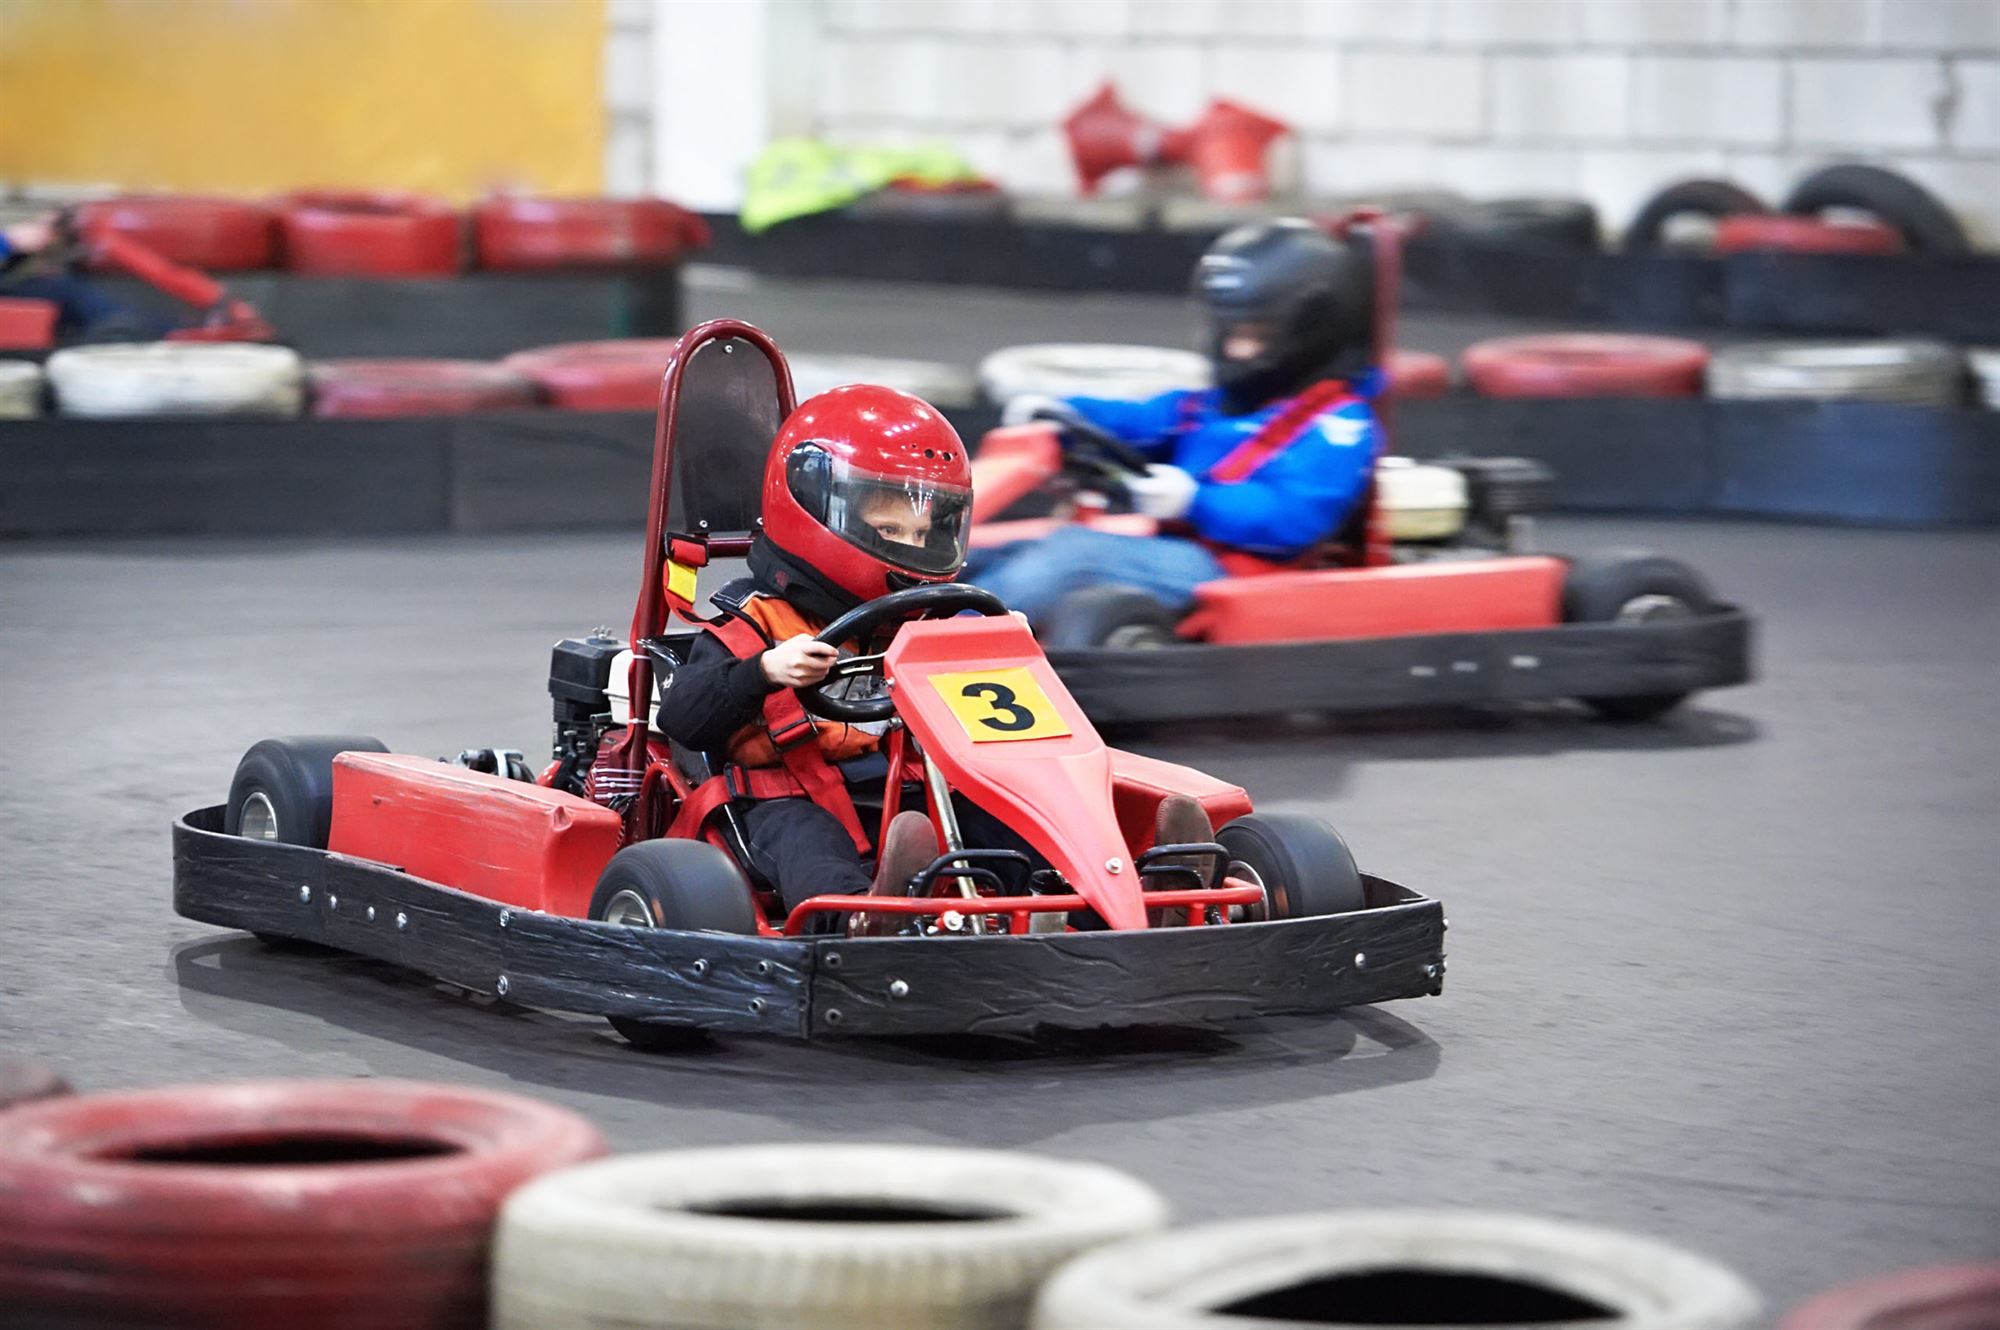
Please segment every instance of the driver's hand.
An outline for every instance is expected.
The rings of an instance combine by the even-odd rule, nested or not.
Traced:
[[[838,659],[838,650],[808,634],[798,634],[765,651],[760,658],[760,667],[765,678],[774,685],[801,687],[817,684],[825,678]]]
[[[0,229],[0,234],[4,234],[8,246],[17,254],[32,255],[48,247],[53,241],[55,234],[55,222],[54,213],[15,222]]]
[[[1185,470],[1171,465],[1155,464],[1150,466],[1145,475],[1127,477],[1123,483],[1136,511],[1158,520],[1174,520],[1184,515],[1192,503],[1199,485],[1195,478]]]

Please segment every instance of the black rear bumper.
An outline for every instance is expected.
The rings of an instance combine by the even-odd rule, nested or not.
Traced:
[[[1362,711],[1443,705],[1684,693],[1746,682],[1751,676],[1751,618],[1737,607],[1722,607],[1692,619],[1635,623],[1569,624],[1535,629],[1245,645],[1192,644],[1161,649],[1050,650],[1048,658],[1087,714],[1100,723],[1189,719],[1312,711]]]
[[[173,826],[176,913],[204,922],[308,941],[400,965],[523,1005],[596,1015],[659,1019],[707,1029],[802,1038],[949,1033],[1026,1033],[1045,1026],[1077,1028],[1211,1023],[1258,1016],[1310,1013],[1440,992],[1444,971],[1442,906],[1390,882],[1367,878],[1368,908],[1338,916],[1229,926],[1018,937],[839,939],[769,938],[626,928],[510,908],[405,874],[388,866],[312,849],[243,839],[222,833],[221,807],[192,811]]]

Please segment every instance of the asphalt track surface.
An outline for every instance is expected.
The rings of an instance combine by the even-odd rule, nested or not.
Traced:
[[[1010,1042],[955,1040],[811,1047],[743,1039],[668,1059],[631,1052],[597,1022],[528,1012],[358,959],[295,957],[171,914],[168,822],[186,808],[220,801],[239,752],[269,734],[354,730],[424,755],[495,744],[547,751],[546,651],[556,637],[625,620],[639,569],[630,537],[0,547],[0,1050],[52,1060],[81,1088],[108,1088],[258,1076],[419,1077],[524,1091],[574,1105],[623,1148],[843,1138],[978,1144],[1105,1160],[1153,1181],[1188,1220],[1354,1205],[1499,1207],[1586,1219],[1664,1236],[1731,1261],[1780,1305],[1859,1273],[2000,1251],[2000,1014],[1996,654],[2000,654],[2000,537],[1756,526],[1548,522],[1551,548],[1644,544],[1698,561],[1723,591],[1764,615],[1761,682],[1710,696],[1662,726],[1610,728],[1563,709],[1218,726],[1134,734],[1130,745],[1242,780],[1265,805],[1320,811],[1345,830],[1365,867],[1447,901],[1451,966],[1446,994],[1310,1022]]]

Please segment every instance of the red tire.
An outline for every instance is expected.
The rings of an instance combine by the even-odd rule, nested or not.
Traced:
[[[699,216],[665,200],[558,199],[501,197],[480,202],[472,211],[474,243],[479,268],[504,270],[662,265],[678,262],[687,251],[705,246],[710,238],[708,226]]]
[[[1475,391],[1487,396],[1521,398],[1587,397],[1674,397],[1699,395],[1710,352],[1702,344],[1681,339],[1623,334],[1556,334],[1495,339],[1470,346],[1460,360],[1467,380]]]
[[[540,403],[540,391],[532,380],[495,364],[466,360],[426,359],[337,359],[313,362],[307,369],[312,392],[312,414],[319,417],[368,418],[459,413],[532,407]]]
[[[287,197],[277,217],[286,269],[313,275],[409,276],[448,275],[461,271],[465,223],[462,213],[443,202],[411,194],[350,191],[300,191]]]
[[[2000,1263],[1910,1270],[1846,1285],[1815,1298],[1792,1312],[1781,1324],[1780,1330],[1983,1330],[2000,1324]]]
[[[569,1111],[512,1095],[394,1081],[246,1083],[75,1097],[22,1107],[0,1116],[0,1303],[28,1324],[223,1330],[348,1330],[473,1330],[486,1324],[488,1248],[501,1201],[533,1176],[604,1154],[604,1142],[592,1126]]]
[[[0,1110],[68,1093],[68,1086],[54,1070],[39,1062],[0,1058]]]
[[[670,339],[631,339],[558,345],[516,353],[501,361],[503,367],[533,380],[553,405],[573,410],[652,410],[657,406],[663,372],[675,342]]]
[[[1895,228],[1876,222],[1832,223],[1813,218],[1777,214],[1771,215],[1730,215],[1717,221],[1713,248],[1720,254],[1770,250],[1803,253],[1894,254],[1905,251],[1903,236]]]
[[[263,269],[274,265],[276,252],[275,219],[266,205],[238,200],[195,196],[136,196],[87,204],[79,211],[79,224],[86,237],[110,231],[140,243],[175,263],[210,271]]]
[[[1452,380],[1451,365],[1445,357],[1427,352],[1396,350],[1389,354],[1386,370],[1386,390],[1389,395],[1402,400],[1443,397],[1450,391]]]

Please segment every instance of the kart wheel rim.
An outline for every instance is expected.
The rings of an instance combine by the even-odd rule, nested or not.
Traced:
[[[275,842],[280,838],[280,829],[274,808],[267,795],[261,789],[250,793],[243,802],[240,821],[240,833],[243,838]]]
[[[653,920],[649,906],[642,896],[632,890],[621,890],[613,895],[606,905],[602,916],[603,921],[623,927],[648,928],[653,927]]]
[[[1260,902],[1231,907],[1232,922],[1254,922],[1267,921],[1270,917],[1270,901],[1269,890],[1261,876],[1252,866],[1241,860],[1232,859],[1225,865],[1224,879],[1235,878],[1257,887],[1262,894]]]
[[[1155,626],[1143,624],[1129,624],[1114,629],[1105,637],[1104,646],[1113,649],[1151,650],[1164,648],[1168,642],[1167,637]]]
[[[1692,611],[1688,604],[1679,597],[1665,594],[1651,593],[1633,597],[1622,604],[1615,616],[1615,622],[1638,623],[1691,617]]]

